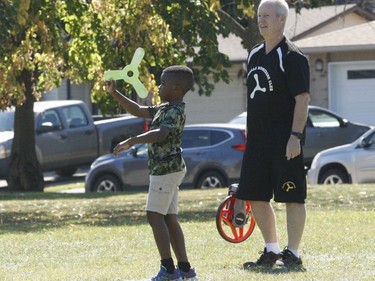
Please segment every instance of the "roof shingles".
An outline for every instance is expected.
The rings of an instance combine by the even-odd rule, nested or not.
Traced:
[[[375,21],[371,21],[366,23],[327,33],[295,41],[296,45],[300,48],[305,52],[312,53],[322,52],[341,51],[369,50],[375,50]]]

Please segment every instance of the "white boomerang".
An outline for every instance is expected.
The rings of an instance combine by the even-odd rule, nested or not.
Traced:
[[[123,79],[127,83],[131,84],[134,88],[136,92],[139,97],[143,98],[147,97],[148,93],[147,89],[145,87],[139,79],[139,74],[138,67],[140,63],[143,58],[145,53],[143,48],[137,48],[133,56],[132,60],[130,64],[126,66],[121,70],[110,70],[104,72],[104,76],[105,80],[119,80]]]

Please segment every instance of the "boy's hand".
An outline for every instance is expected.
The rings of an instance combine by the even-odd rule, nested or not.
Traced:
[[[109,80],[111,81],[105,81],[105,84],[107,92],[111,94],[115,93],[116,89],[116,84],[114,80]]]
[[[128,142],[129,138],[128,140],[126,140],[117,144],[113,151],[113,154],[116,156],[114,157],[118,157],[119,153],[126,150],[131,146]]]

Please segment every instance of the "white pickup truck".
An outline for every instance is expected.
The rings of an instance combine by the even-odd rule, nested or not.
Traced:
[[[36,149],[37,157],[42,167],[42,171],[54,171],[61,176],[69,176],[75,173],[78,167],[90,164],[98,157],[111,152],[117,143],[131,136],[144,132],[147,128],[147,121],[141,118],[130,116],[125,116],[95,121],[84,103],[78,100],[70,100],[68,101],[47,101],[37,102],[34,104]],[[0,179],[7,179],[9,171],[10,158],[14,132],[14,107],[6,111],[0,111]]]

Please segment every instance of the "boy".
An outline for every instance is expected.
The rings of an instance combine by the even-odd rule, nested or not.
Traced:
[[[146,206],[147,218],[153,232],[154,237],[161,259],[161,265],[159,273],[150,280],[156,281],[169,280],[197,280],[195,270],[191,267],[187,257],[183,232],[178,221],[178,187],[181,183],[186,173],[185,163],[182,157],[181,140],[186,117],[185,110],[184,96],[193,87],[194,79],[192,70],[185,66],[178,65],[168,67],[162,72],[159,93],[162,104],[148,107],[140,105],[124,96],[115,89],[114,81],[107,82],[107,90],[130,114],[140,117],[152,119],[149,131],[121,142],[115,147],[113,152],[116,156],[122,151],[138,143],[148,143],[150,181],[148,197]],[[171,244],[179,264],[176,269],[172,258],[170,245]]]

